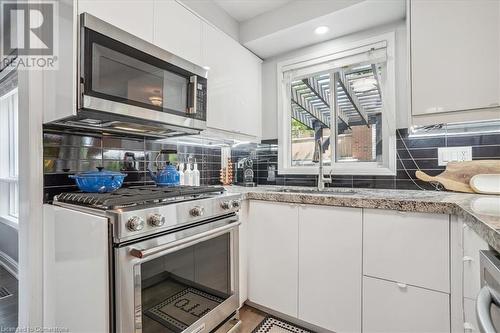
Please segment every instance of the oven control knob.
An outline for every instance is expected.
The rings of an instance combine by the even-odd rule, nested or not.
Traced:
[[[241,201],[239,200],[233,200],[231,203],[233,208],[235,209],[239,209],[241,205]]]
[[[160,214],[153,214],[149,216],[148,222],[149,222],[151,226],[156,227],[160,227],[164,225],[165,223],[165,217]]]
[[[140,217],[136,216],[132,216],[127,222],[127,226],[130,231],[139,231],[143,229],[144,227],[144,219]]]
[[[231,208],[232,206],[231,202],[229,201],[222,201],[220,205],[222,209],[227,210]]]
[[[204,208],[202,207],[195,207],[190,210],[190,215],[194,217],[200,217],[204,215]]]

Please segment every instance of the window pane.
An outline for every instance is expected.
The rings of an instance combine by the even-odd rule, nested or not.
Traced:
[[[324,165],[330,165],[332,153],[330,141],[332,121],[331,123],[330,94],[330,74],[325,72],[298,80],[292,80],[291,89],[291,166],[304,166],[313,165],[318,162],[319,155],[319,150],[316,145],[319,138],[320,139]]]
[[[14,182],[9,184],[9,214],[11,217],[18,218],[19,205],[18,194],[19,186],[17,182]]]
[[[382,162],[382,114],[383,108],[381,78],[383,73],[381,64],[361,64],[347,67],[335,73],[336,91],[336,108],[335,113],[337,117],[337,135],[336,162]]]

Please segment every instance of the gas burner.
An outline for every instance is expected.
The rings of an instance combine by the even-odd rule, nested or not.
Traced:
[[[55,197],[56,202],[78,205],[105,210],[124,208],[149,205],[160,205],[168,203],[185,201],[194,199],[212,194],[222,194],[225,190],[223,187],[209,186],[196,187],[192,186],[166,187],[136,186],[138,187],[122,188],[110,193],[87,193],[77,192],[63,193]]]

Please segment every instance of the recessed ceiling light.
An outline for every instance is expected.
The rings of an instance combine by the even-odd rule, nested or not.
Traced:
[[[210,70],[210,66],[203,66],[203,69],[208,70],[206,71]]]
[[[329,31],[329,27],[325,26],[320,26],[318,27],[313,31],[317,34],[321,34],[319,35],[327,33]]]

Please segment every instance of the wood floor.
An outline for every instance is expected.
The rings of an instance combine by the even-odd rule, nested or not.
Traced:
[[[240,333],[250,333],[260,324],[267,314],[256,309],[245,305],[239,310],[240,319],[242,323],[240,327]]]
[[[15,277],[10,274],[10,273],[0,266],[0,288],[4,287],[13,294],[5,298],[0,298],[0,332],[10,332],[10,329],[16,328],[18,324],[18,282]]]

